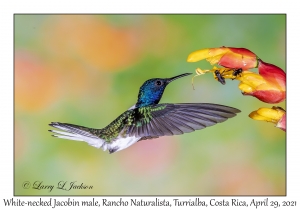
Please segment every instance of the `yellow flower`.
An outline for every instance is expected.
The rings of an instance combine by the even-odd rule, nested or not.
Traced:
[[[285,131],[286,131],[286,111],[280,107],[273,106],[272,108],[259,108],[258,110],[254,111],[249,114],[249,117],[255,120],[259,120],[269,122],[276,124],[276,128],[277,127]]]

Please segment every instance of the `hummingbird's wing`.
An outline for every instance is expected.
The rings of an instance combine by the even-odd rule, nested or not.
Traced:
[[[187,133],[205,128],[225,121],[229,118],[235,117],[237,112],[238,113],[241,111],[235,108],[222,105],[205,103],[183,103],[181,104],[157,104],[157,105],[139,108],[136,110],[139,112],[138,116],[138,120],[128,128],[127,133],[130,136],[138,136],[142,138],[140,140],[155,138],[162,136],[181,135],[179,134]]]

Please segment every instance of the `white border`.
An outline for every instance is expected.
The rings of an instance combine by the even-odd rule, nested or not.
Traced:
[[[1,107],[0,111],[1,121],[1,144],[0,148],[1,178],[1,195],[0,206],[4,206],[3,202],[3,198],[13,198],[13,89],[13,14],[16,13],[152,13],[225,13],[263,13],[287,13],[287,79],[288,83],[287,106],[288,118],[287,137],[287,197],[269,197],[278,201],[287,200],[295,200],[299,203],[297,209],[300,205],[299,163],[300,139],[296,131],[299,127],[298,118],[300,115],[298,110],[300,106],[299,99],[299,89],[296,85],[299,81],[300,77],[299,72],[299,36],[299,14],[296,3],[288,1],[259,1],[255,0],[243,1],[239,0],[235,1],[222,0],[206,1],[160,1],[134,1],[130,0],[124,1],[115,1],[111,0],[103,2],[97,1],[53,1],[25,1],[5,1],[1,5],[1,17],[0,21],[1,27],[0,39],[1,67],[0,85],[1,95]],[[37,200],[37,197],[18,197],[25,200]],[[217,197],[217,199],[224,199],[229,200],[233,197]],[[85,200],[90,197],[75,197],[79,200]],[[240,197],[244,200],[251,200],[251,197]],[[201,197],[208,201],[213,197]],[[60,200],[66,199],[66,197],[56,197]],[[260,209],[274,209],[270,207],[265,208],[261,207]],[[164,197],[171,201],[173,197]],[[136,209],[139,207],[126,207],[132,209]],[[119,198],[113,197],[109,199],[116,200]],[[180,197],[188,201],[188,197]],[[296,209],[291,207],[287,209]],[[70,209],[75,207],[67,207]]]

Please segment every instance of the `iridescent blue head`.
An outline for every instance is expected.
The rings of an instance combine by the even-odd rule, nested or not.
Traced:
[[[138,108],[138,107],[142,107],[150,105],[158,104],[162,96],[166,86],[171,82],[179,78],[186,76],[191,75],[191,73],[186,73],[170,78],[156,78],[147,80],[140,88],[138,96],[138,100],[135,107]]]

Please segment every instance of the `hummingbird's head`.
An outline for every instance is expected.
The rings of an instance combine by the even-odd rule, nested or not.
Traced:
[[[166,86],[173,81],[179,78],[186,76],[191,75],[191,73],[186,73],[170,78],[156,78],[147,80],[140,88],[138,96],[138,100],[136,104],[136,107],[141,107],[149,105],[158,104],[162,96]]]

